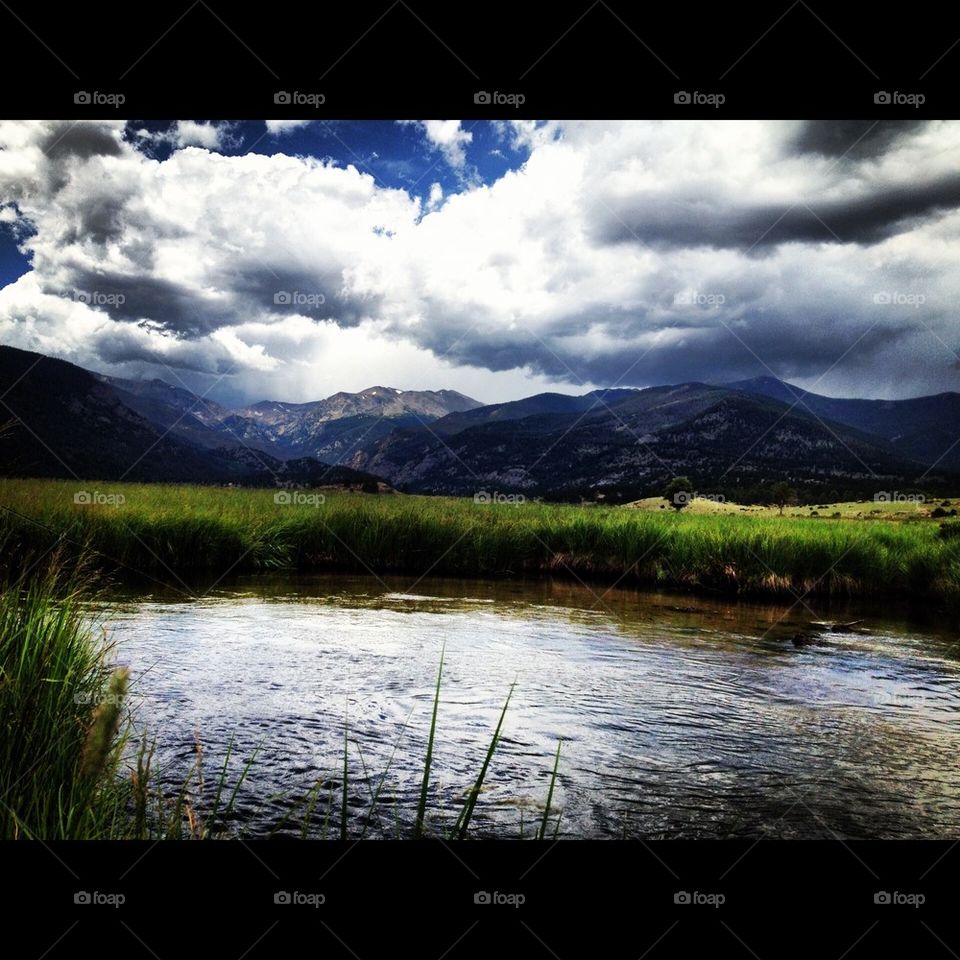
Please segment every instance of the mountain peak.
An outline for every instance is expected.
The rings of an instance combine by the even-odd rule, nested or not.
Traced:
[[[792,403],[801,398],[809,395],[807,391],[788,382],[770,375],[763,375],[752,378],[721,384],[724,388],[767,397]]]
[[[394,395],[398,395],[404,392],[397,388],[391,387],[387,387],[380,385],[375,385],[360,391],[359,391],[358,395],[368,396],[377,395],[389,396]]]

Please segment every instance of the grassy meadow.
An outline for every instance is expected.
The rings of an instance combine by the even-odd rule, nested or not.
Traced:
[[[68,557],[90,552],[101,567],[120,574],[141,574],[175,587],[191,576],[223,576],[244,571],[278,569],[340,569],[366,572],[498,577],[550,574],[651,586],[759,596],[821,595],[886,597],[896,595],[957,605],[960,592],[960,524],[952,517],[940,523],[912,504],[840,504],[778,510],[696,501],[679,513],[655,499],[624,507],[500,502],[475,503],[472,499],[351,493],[335,490],[281,492],[266,490],[175,485],[79,484],[75,482],[2,480],[0,484],[0,534],[8,545],[8,563],[55,548]]]

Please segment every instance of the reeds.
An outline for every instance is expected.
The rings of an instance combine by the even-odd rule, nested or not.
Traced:
[[[905,596],[948,601],[960,595],[960,537],[943,536],[934,520],[900,521],[729,515],[709,516],[570,505],[474,503],[472,499],[369,495],[329,492],[319,506],[274,503],[273,491],[154,485],[104,485],[104,491],[124,494],[123,505],[75,505],[76,482],[0,480],[0,534],[12,544],[12,556],[36,555],[56,543],[65,556],[91,550],[104,568],[182,588],[182,578],[264,569],[336,569],[363,572],[495,577],[552,574],[633,584],[758,596],[834,595],[857,596]]]

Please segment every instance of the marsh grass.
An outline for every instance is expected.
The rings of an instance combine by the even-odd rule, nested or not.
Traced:
[[[124,495],[123,505],[74,505],[77,482],[0,480],[0,532],[20,555],[36,554],[57,543],[65,556],[91,550],[106,569],[147,576],[178,589],[181,577],[270,569],[336,569],[368,572],[497,577],[549,574],[632,584],[758,596],[795,597],[799,594],[851,596],[907,596],[946,601],[960,609],[960,538],[941,534],[936,522],[737,515],[690,515],[624,508],[544,504],[476,504],[471,499],[407,496],[374,496],[332,491],[321,506],[276,505],[272,491],[173,485],[103,484],[102,491]]]
[[[79,580],[61,577],[53,561],[36,570],[37,560],[33,572],[4,584],[0,596],[0,827],[2,837],[82,838],[108,835],[121,815],[123,799],[112,780],[124,742],[120,731],[122,703],[126,692],[126,673],[110,671],[110,645],[93,633],[81,615],[82,594]]]

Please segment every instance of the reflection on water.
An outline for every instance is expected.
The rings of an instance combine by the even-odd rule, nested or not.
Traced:
[[[719,837],[960,837],[960,728],[960,646],[955,635],[883,618],[874,611],[829,611],[834,619],[866,618],[862,633],[826,633],[819,643],[797,648],[790,639],[823,609],[734,603],[546,581],[496,582],[325,577],[246,578],[199,600],[133,594],[116,605],[111,620],[119,658],[131,666],[138,714],[161,738],[160,753],[179,777],[193,761],[196,736],[211,768],[233,738],[237,763],[261,746],[240,809],[248,833],[300,832],[282,822],[284,811],[320,779],[337,791],[343,755],[344,714],[349,720],[352,808],[358,823],[399,739],[370,833],[389,836],[413,819],[441,647],[446,653],[434,769],[434,830],[449,825],[481,764],[510,685],[517,680],[504,731],[474,818],[477,833],[516,836],[541,816],[557,741],[563,740],[556,797],[562,836]]]

